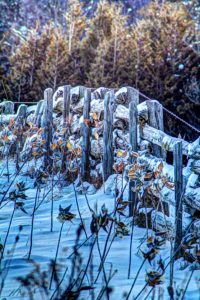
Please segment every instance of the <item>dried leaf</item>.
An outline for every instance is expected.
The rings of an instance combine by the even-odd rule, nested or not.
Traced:
[[[174,184],[170,182],[166,182],[166,184],[165,184],[167,188],[172,189],[173,191],[174,187]]]
[[[70,151],[74,150],[73,149],[73,148],[72,144],[68,141],[66,147],[67,145],[67,149]]]
[[[43,133],[44,129],[42,128],[40,128],[37,132],[38,135],[41,135]]]
[[[63,128],[60,133],[64,135],[66,133],[67,129],[68,128]]]
[[[15,123],[15,119],[14,118],[10,118],[9,126],[12,127]]]
[[[117,155],[118,158],[123,157],[123,158],[127,156],[127,151],[119,151],[118,150]]]
[[[167,181],[167,180],[165,176],[162,176],[162,181],[165,185]]]
[[[81,148],[79,146],[77,149],[76,147],[73,151],[77,156],[81,155]]]
[[[8,135],[5,135],[3,138],[4,141],[6,142],[10,141]]]
[[[34,156],[38,156],[38,152],[32,152],[33,157]]]
[[[158,171],[162,172],[160,171],[162,171],[164,167],[163,162],[160,162],[159,166],[158,164]]]
[[[147,172],[144,177],[145,180],[151,180],[153,177],[153,172]]]
[[[160,176],[160,172],[156,171],[154,173],[154,177],[157,178],[161,177]]]
[[[136,172],[135,169],[134,170],[133,168],[129,170],[128,175],[129,178],[135,178],[136,177],[135,172]]]
[[[57,144],[55,143],[54,142],[51,146],[51,148],[53,151],[57,148]]]
[[[93,120],[96,120],[97,122],[98,118],[98,114],[95,112],[93,112],[92,115]]]
[[[132,150],[131,155],[131,157],[137,158],[138,157],[138,153],[137,152],[133,152]]]

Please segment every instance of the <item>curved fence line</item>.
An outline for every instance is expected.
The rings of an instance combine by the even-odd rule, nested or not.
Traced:
[[[174,113],[169,110],[163,106],[163,110],[164,110],[172,116],[183,123],[189,127],[193,130],[200,134],[200,130],[196,128],[186,121],[178,116]],[[145,98],[146,99],[150,101],[154,100],[150,98],[144,94],[139,91],[139,94]]]

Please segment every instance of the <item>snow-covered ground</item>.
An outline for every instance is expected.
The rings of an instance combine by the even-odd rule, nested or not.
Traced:
[[[36,211],[35,215],[34,226],[33,245],[31,258],[41,266],[42,270],[48,270],[48,265],[51,259],[55,258],[56,249],[61,226],[57,218],[59,211],[59,206],[66,207],[72,204],[71,212],[77,215],[72,222],[65,222],[62,233],[58,256],[58,261],[62,266],[61,271],[64,272],[66,265],[70,265],[70,260],[66,258],[73,252],[76,236],[76,231],[80,223],[80,219],[78,214],[73,186],[63,187],[61,191],[57,185],[54,190],[53,225],[53,232],[50,232],[51,220],[51,202],[52,196],[50,192],[46,198]],[[24,208],[28,214],[25,213],[19,209],[15,210],[14,216],[6,246],[4,258],[1,265],[1,269],[9,257],[8,251],[12,248],[15,238],[19,231],[19,225],[23,226],[14,254],[0,299],[29,299],[27,292],[23,295],[23,289],[15,278],[19,276],[25,276],[33,269],[33,265],[27,261],[27,257],[30,245],[31,217],[34,205],[36,190],[33,186],[34,180],[22,174],[28,166],[25,166],[20,175],[16,178],[15,182],[24,181],[29,188],[26,192],[27,200],[22,200],[25,204]],[[139,250],[142,241],[146,234],[146,229],[139,228],[135,226],[133,234],[132,255],[131,278],[128,280],[129,249],[130,247],[130,235],[115,238],[108,255],[105,264],[106,273],[108,274],[111,266],[113,270],[118,270],[110,283],[114,290],[109,299],[123,299],[124,292],[128,292],[139,268],[144,260]],[[145,285],[145,273],[158,261],[161,255],[166,264],[169,260],[170,252],[170,243],[166,242],[162,247],[151,266],[147,261],[145,263],[138,277],[130,298],[133,299]],[[98,211],[104,203],[110,212],[114,210],[115,198],[113,194],[105,194],[103,188],[93,195],[88,195],[88,199],[91,207],[94,208],[97,202]],[[14,203],[10,201],[0,209],[0,233],[1,241],[3,244],[8,227],[13,208]],[[193,300],[200,299],[200,294],[197,282],[200,277],[199,271],[195,271],[190,282],[184,299]],[[91,215],[84,195],[77,193],[81,213],[85,224],[88,236],[91,234],[90,229]],[[178,270],[179,263],[176,263],[174,273],[175,286],[177,290],[185,285],[191,273],[190,269]],[[165,272],[163,284],[156,287],[155,294],[155,299],[170,299],[167,289],[169,285],[169,266]],[[93,255],[94,273],[94,278],[100,263],[100,259],[98,250],[95,244]],[[87,263],[88,256],[90,251],[90,243],[87,243],[79,249],[83,259],[83,263]],[[99,242],[102,254],[104,247],[107,234],[102,228],[99,233]],[[101,274],[95,286],[94,294],[97,296],[103,284],[103,271]],[[7,178],[1,175],[0,190],[5,189]],[[145,299],[151,287],[147,287],[141,295],[140,299]],[[89,292],[85,292],[81,294],[80,299],[90,299]],[[42,299],[41,293],[36,289],[34,299]],[[14,174],[14,166],[11,160],[9,166],[11,174]],[[123,222],[130,223],[131,219],[122,217]],[[66,278],[63,282],[62,286],[64,289],[68,274],[67,272]],[[81,242],[85,240],[84,231],[81,236]],[[159,288],[163,298],[158,298],[158,294]],[[124,200],[127,200],[127,189],[124,195]],[[152,299],[152,293],[146,299]],[[40,193],[42,195],[44,187]],[[38,203],[42,200],[39,198]],[[111,235],[110,240],[112,239],[113,235]],[[0,169],[2,171],[2,163]],[[88,284],[86,276],[86,284]]]

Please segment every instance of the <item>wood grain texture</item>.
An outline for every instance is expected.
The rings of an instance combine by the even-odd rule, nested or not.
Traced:
[[[70,94],[71,86],[69,85],[67,85],[63,87],[63,127],[66,127],[69,121],[70,109]]]
[[[141,138],[148,141],[161,147],[165,150],[168,151],[173,152],[174,146],[178,141],[181,141],[182,142],[183,150],[183,154],[188,155],[189,147],[190,143],[179,138],[172,137],[168,135],[164,132],[146,124],[142,127],[142,128],[140,132],[141,136]],[[155,156],[157,156],[156,153]]]
[[[81,131],[83,140],[82,150],[81,169],[81,177],[83,181],[89,181],[90,175],[90,158],[89,160],[90,154],[90,147],[91,149],[90,140],[90,128],[88,122],[85,121],[90,119],[90,114],[91,92],[89,88],[85,88],[84,91],[80,91],[83,93],[84,97],[83,117],[84,121],[81,127]]]
[[[104,120],[103,141],[103,168],[104,180],[105,182],[108,178],[113,172],[113,165],[114,159],[113,152],[113,111],[114,97],[114,93],[115,92],[111,91],[105,94],[104,105]]]
[[[148,110],[148,124],[152,127],[162,131],[164,131],[163,114],[163,108],[161,104],[156,100],[151,100],[153,101],[148,101],[146,102]],[[154,156],[165,158],[166,156],[165,152],[159,145],[155,144],[154,143],[152,147],[153,149],[153,153],[156,155]]]
[[[182,239],[182,219],[183,209],[182,207],[184,190],[183,192],[183,176],[182,171],[183,167],[182,158],[182,142],[180,141],[175,144],[174,149],[173,158],[174,156],[174,174],[175,194],[175,209],[176,213],[175,224],[175,246],[174,250],[178,249]],[[176,253],[175,257],[178,257],[178,253]]]
[[[127,89],[129,108],[129,141],[131,149],[131,151],[137,152],[138,147],[137,142],[137,117],[138,115],[137,106],[139,103],[139,92],[136,90],[132,88],[128,87]],[[130,181],[129,184],[129,202],[130,200],[129,209],[129,216],[131,216],[135,215],[135,212],[137,204],[137,196],[133,189],[135,185],[135,181]]]
[[[51,152],[51,148],[50,148],[52,141],[52,135],[53,117],[53,90],[50,88],[49,88],[44,91],[44,138],[46,142],[45,144],[44,163],[44,167],[47,168],[47,166],[52,165]]]

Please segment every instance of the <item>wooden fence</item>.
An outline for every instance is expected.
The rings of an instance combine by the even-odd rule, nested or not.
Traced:
[[[104,114],[103,127],[103,178],[105,182],[113,172],[114,154],[113,143],[113,130],[114,114],[116,114],[116,107],[123,106],[125,112],[124,116],[128,120],[129,128],[129,137],[130,151],[137,152],[141,141],[146,141],[150,143],[152,147],[152,156],[143,157],[149,164],[149,169],[153,169],[155,164],[159,161],[164,161],[164,171],[167,177],[172,178],[175,185],[174,190],[168,194],[162,195],[165,202],[176,207],[177,227],[177,243],[179,243],[181,236],[181,226],[182,204],[183,200],[192,207],[200,210],[200,205],[199,201],[200,195],[200,188],[194,184],[195,179],[200,173],[200,146],[199,139],[192,143],[190,143],[180,138],[173,137],[166,134],[164,129],[163,114],[163,106],[156,100],[151,100],[140,102],[140,95],[139,91],[131,87],[122,88],[113,90],[105,88],[91,89],[81,86],[77,87],[63,86],[53,95],[52,89],[45,90],[44,95],[44,100],[39,101],[36,108],[26,106],[22,103],[15,115],[11,103],[5,102],[1,103],[0,106],[4,108],[8,115],[2,117],[1,122],[8,122],[10,116],[18,117],[20,115],[25,118],[28,110],[30,114],[32,109],[35,115],[34,120],[34,125],[44,127],[44,135],[46,142],[46,147],[44,157],[44,165],[47,167],[51,162],[51,151],[50,146],[52,142],[53,126],[53,106],[57,96],[63,99],[63,127],[67,128],[69,120],[71,106],[75,100],[84,98],[83,105],[83,120],[81,128],[82,144],[81,175],[84,181],[88,181],[90,174],[91,129],[90,127],[91,109],[91,101],[94,99],[103,99],[103,110]],[[137,201],[136,195],[132,190],[135,181],[131,181],[129,185],[130,215],[132,215]],[[184,175],[183,171],[182,156],[185,155],[189,158],[188,165],[184,168],[189,170],[189,175]],[[166,163],[167,151],[173,152],[173,165]]]

